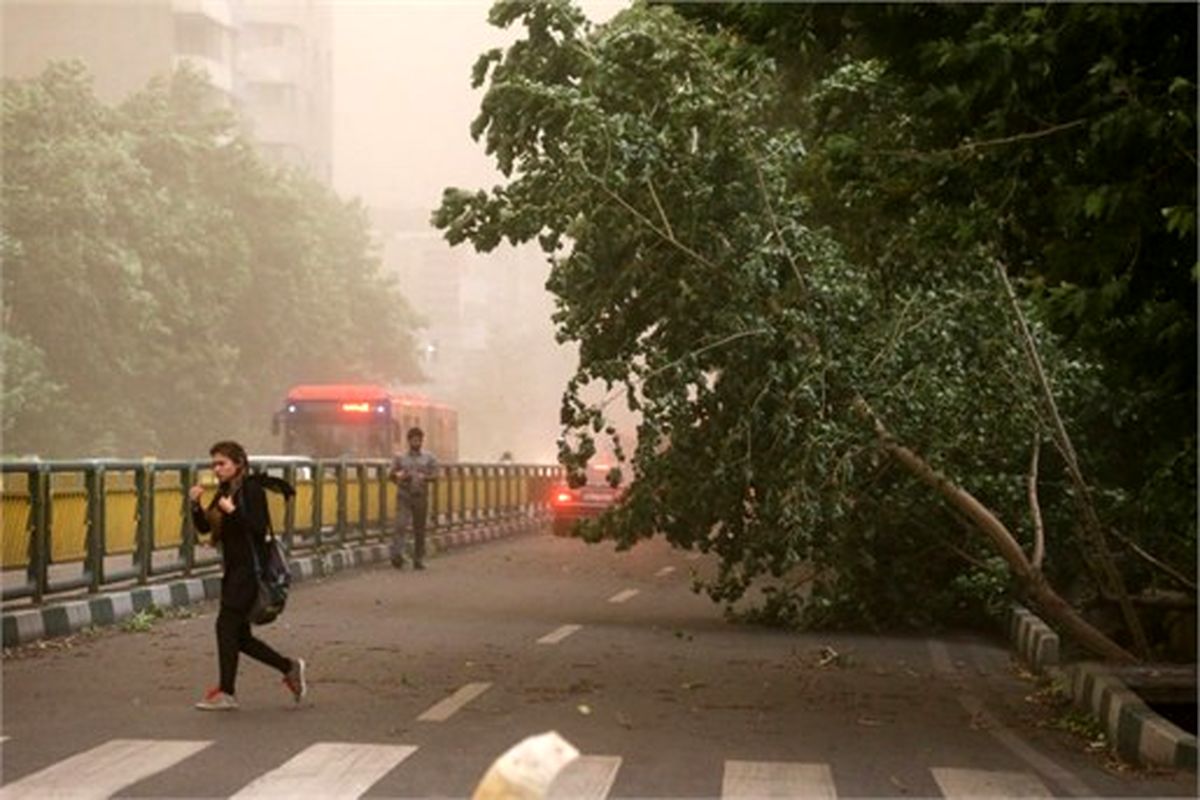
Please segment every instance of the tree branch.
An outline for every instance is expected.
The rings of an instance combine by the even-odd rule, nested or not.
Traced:
[[[791,250],[783,236],[767,192],[761,168],[756,159],[754,164],[759,187],[767,214],[776,238],[784,252],[786,258],[791,266],[799,288],[803,292],[804,284],[799,267],[792,254]]]
[[[1110,532],[1142,558],[1193,591],[1197,591],[1197,583],[1191,580],[1164,562],[1156,558],[1130,539],[1114,529],[1110,529]]]
[[[1029,502],[1033,525],[1034,539],[1034,549],[1032,559],[1032,563],[1035,569],[1041,570],[1044,559],[1044,526],[1038,498],[1038,492],[1037,488],[1041,433],[1037,430],[1034,435],[1029,477],[1027,482]]]
[[[655,205],[658,211],[664,227],[671,241],[677,241],[676,237],[661,203],[654,188],[652,180],[647,175],[646,183]]]
[[[926,159],[946,155],[954,155],[962,152],[971,153],[979,149],[1006,145],[1026,141],[1030,141],[1054,135],[1075,128],[1088,122],[1089,118],[1082,118],[1036,131],[1026,132],[996,139],[968,142],[955,147],[931,151],[899,150],[881,150],[880,153],[886,155],[897,155],[911,158]]]
[[[641,222],[665,241],[701,263],[715,270],[717,266],[701,254],[679,241],[669,229],[664,231],[651,220],[617,193],[607,186],[601,178],[593,174],[584,167],[583,168],[585,175],[597,183],[602,191],[637,218]]]
[[[936,470],[912,450],[898,443],[862,397],[856,397],[852,403],[854,410],[872,425],[882,449],[917,477],[935,490],[950,505],[965,516],[993,543],[1031,599],[1044,611],[1047,617],[1063,626],[1080,644],[1110,660],[1125,663],[1135,662],[1139,660],[1080,616],[1046,581],[1042,573],[1033,567],[1014,536],[993,513],[973,496]]]
[[[1148,639],[1130,599],[1123,577],[1115,564],[1087,486],[1078,463],[1076,454],[1059,412],[1034,340],[1007,275],[1006,267],[995,259],[994,267],[1008,299],[1017,330],[1050,420],[1052,440],[1063,455],[1074,490],[1072,494],[1082,515],[1083,529],[1089,536],[1101,569],[1102,576],[1118,599],[1126,624],[1133,638],[1135,650],[1145,659],[1150,651]]]

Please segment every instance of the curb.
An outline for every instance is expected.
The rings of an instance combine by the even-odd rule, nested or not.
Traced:
[[[1009,635],[1019,655],[1031,668],[1034,673],[1041,675],[1059,666],[1060,643],[1059,636],[1043,621],[1027,608],[1015,603],[1011,607],[1009,623]]]
[[[200,577],[176,579],[162,583],[96,595],[86,599],[57,602],[37,608],[2,612],[2,646],[6,648],[45,639],[70,635],[91,626],[112,626],[152,606],[163,609],[182,607],[219,598],[221,577],[219,573]],[[353,568],[390,559],[390,544],[385,542],[349,547],[288,561],[294,584]],[[538,518],[524,518],[466,530],[429,534],[427,544],[430,555],[474,544],[500,539],[539,528],[545,521]]]
[[[1195,772],[1197,768],[1197,737],[1181,729],[1155,712],[1117,677],[1097,663],[1080,663],[1070,668],[1071,694],[1076,704],[1095,715],[1104,726],[1119,755],[1127,760],[1140,763],[1178,768]]]
[[[1011,606],[1008,632],[1019,656],[1036,674],[1063,677],[1070,682],[1071,695],[1075,705],[1095,717],[1103,726],[1118,755],[1127,762],[1197,771],[1197,737],[1183,730],[1154,711],[1118,677],[1096,662],[1083,662],[1060,669],[1060,641],[1058,635],[1042,620],[1027,608],[1015,603]]]

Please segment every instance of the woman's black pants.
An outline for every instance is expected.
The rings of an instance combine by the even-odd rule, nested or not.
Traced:
[[[280,671],[286,675],[291,668],[291,661],[260,640],[254,637],[245,611],[222,605],[216,621],[216,629],[220,677],[220,690],[234,696],[239,657],[239,652],[245,652],[249,656]]]

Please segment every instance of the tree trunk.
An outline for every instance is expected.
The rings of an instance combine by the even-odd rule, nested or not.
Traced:
[[[890,433],[865,402],[860,399],[855,402],[856,409],[872,422],[884,450],[903,466],[931,487],[957,510],[969,518],[979,530],[985,534],[1010,566],[1031,602],[1051,621],[1056,623],[1081,645],[1107,660],[1122,663],[1136,663],[1139,659],[1089,623],[1048,584],[1040,570],[1033,567],[1014,536],[992,512],[969,493],[938,472],[913,451],[895,442]]]

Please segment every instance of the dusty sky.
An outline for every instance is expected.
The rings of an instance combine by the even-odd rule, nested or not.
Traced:
[[[422,210],[411,219],[425,219],[446,186],[489,187],[503,179],[468,131],[483,95],[470,87],[471,69],[479,54],[490,48],[508,46],[524,29],[505,31],[487,25],[490,0],[333,0],[334,187],[344,198],[358,196],[371,208]],[[574,349],[555,344],[549,295],[541,306],[512,309],[512,318],[501,320],[500,329],[524,337],[520,361],[504,361],[512,393],[525,411],[498,424],[495,397],[483,394],[470,381],[428,386],[430,392],[459,409],[461,459],[492,460],[507,448],[519,462],[554,463],[561,391],[575,367]],[[527,244],[528,258],[488,265],[511,280],[529,281],[529,288],[542,292],[547,267],[536,247]],[[604,21],[628,4],[625,0],[588,0],[577,3],[594,23]],[[493,256],[460,255],[459,266],[486,262]]]
[[[342,196],[361,196],[369,205],[431,209],[437,205],[444,186],[490,186],[497,177],[482,148],[469,137],[469,124],[476,114],[482,93],[470,88],[470,70],[478,55],[490,47],[505,46],[514,36],[486,23],[490,0],[333,0],[334,185]],[[593,21],[602,21],[629,3],[622,0],[588,0],[579,4]]]

